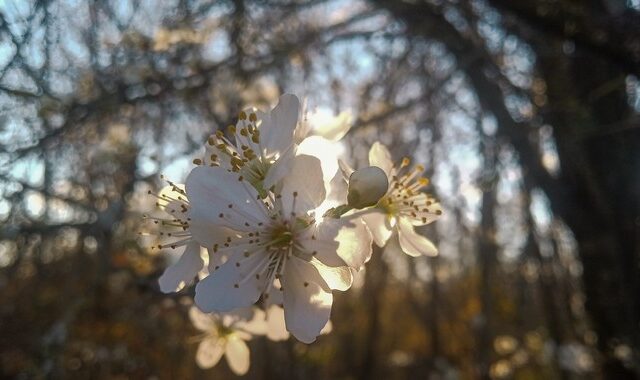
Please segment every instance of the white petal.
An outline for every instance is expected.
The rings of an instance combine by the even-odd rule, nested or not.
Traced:
[[[192,170],[186,181],[186,189],[191,206],[189,213],[191,228],[194,234],[204,233],[213,226],[225,226],[240,230],[246,230],[245,221],[255,226],[258,222],[262,222],[266,219],[264,206],[257,201],[257,192],[244,180],[240,181],[240,176],[236,173],[231,173],[219,167],[208,167],[200,166]],[[206,237],[193,235],[197,239],[206,240]]]
[[[228,312],[218,313],[223,319],[224,326],[228,327],[232,327],[239,323],[243,323],[250,320],[254,317],[254,307],[243,307],[234,309]]]
[[[270,291],[268,295],[264,301],[266,306],[275,305],[283,305],[284,301],[283,292],[279,291]],[[279,279],[275,279],[273,282],[271,289],[280,289],[283,287],[282,286]]]
[[[372,235],[364,223],[361,219],[357,219],[343,225],[336,239],[339,243],[338,254],[346,263],[350,267],[354,269],[359,270],[364,264],[370,260],[372,253]]]
[[[351,271],[348,266],[335,267],[331,267],[324,264],[317,259],[313,258],[310,263],[315,266],[318,272],[330,289],[335,290],[346,291],[351,287],[353,280],[353,276]]]
[[[355,171],[348,163],[341,159],[339,159],[338,162],[340,170],[345,181],[348,181],[352,173]]]
[[[167,293],[176,292],[186,285],[191,284],[197,274],[203,267],[203,261],[200,255],[200,245],[196,242],[190,242],[186,247],[183,253],[177,262],[167,268],[158,280],[162,292]]]
[[[289,333],[286,329],[284,311],[280,305],[272,304],[267,307],[266,313],[260,309],[256,309],[254,317],[252,320],[244,323],[236,323],[235,327],[249,332],[254,335],[266,335],[269,340],[276,341],[285,340],[289,338]],[[283,292],[275,292],[271,294],[279,294]],[[268,298],[271,300],[272,296]]]
[[[346,200],[348,185],[347,181],[344,180],[341,173],[339,172],[334,175],[333,179],[329,182],[329,190],[325,200],[335,202],[337,205],[346,203]]]
[[[213,249],[208,249],[209,261],[208,265],[208,269],[209,273],[212,273],[225,263],[229,259],[230,252],[226,251],[222,251],[214,252]]]
[[[192,323],[197,329],[206,332],[216,332],[216,319],[214,315],[204,313],[195,306],[192,306],[189,310],[189,316]]]
[[[300,105],[298,98],[294,95],[288,94],[284,94],[280,98],[278,103],[267,118],[265,115],[263,121],[259,128],[260,132],[260,136],[261,146],[265,148],[267,156],[279,152],[284,152],[293,142],[294,133],[297,123]]]
[[[175,215],[179,216],[184,210],[182,206],[188,207],[186,200],[187,196],[180,192],[175,190],[176,187],[184,192],[184,184],[175,184],[175,187],[171,185],[166,186],[162,188],[158,194],[159,197],[158,202],[158,207],[162,210],[166,212],[171,215]],[[174,199],[170,201],[165,200],[167,198]]]
[[[294,256],[289,259],[282,279],[284,290],[284,304],[286,327],[299,341],[307,344],[314,341],[329,319],[333,299],[331,291],[313,265]]]
[[[314,234],[315,239],[307,239],[300,241],[305,250],[311,253],[316,252],[313,256],[324,264],[333,267],[344,266],[345,264],[350,267],[358,270],[370,259],[372,252],[371,244],[372,240],[371,234],[361,219],[352,219],[342,218],[338,219],[326,218],[316,227]]]
[[[332,333],[333,327],[331,320],[329,320],[325,326],[321,331],[321,335],[324,335]]]
[[[282,205],[282,209],[287,218],[293,210],[298,215],[302,215],[318,207],[323,201],[326,194],[320,161],[314,157],[306,155],[298,155],[293,160],[293,164],[290,173],[284,178],[281,193],[282,197],[280,200]]]
[[[338,162],[338,157],[344,149],[340,144],[328,140],[319,136],[311,136],[302,141],[297,150],[297,154],[304,154],[313,156],[319,159],[322,167],[323,177],[325,183],[329,183],[339,169]]]
[[[267,331],[266,315],[264,311],[256,307],[252,307],[252,316],[243,320],[238,320],[233,324],[233,328],[245,332],[249,333],[250,335],[246,340],[250,339],[252,334],[253,336],[261,335],[265,335]]]
[[[391,178],[393,163],[391,154],[385,146],[379,142],[375,142],[372,146],[369,152],[369,164],[372,166],[376,166],[381,168],[386,173],[389,178]]]
[[[251,306],[257,301],[264,287],[265,278],[255,279],[255,274],[261,272],[263,267],[268,264],[267,256],[262,252],[256,252],[245,258],[243,251],[239,250],[230,255],[229,260],[196,285],[195,303],[205,312],[226,312],[238,308]]]
[[[206,219],[196,217],[196,223],[192,217],[200,213],[189,213],[189,217],[192,218],[189,227],[189,231],[194,239],[202,246],[211,249],[216,244],[226,241],[227,237],[237,237],[238,233],[226,227],[215,224],[211,222],[212,218]]]
[[[224,352],[225,346],[224,341],[213,337],[208,337],[199,344],[196,355],[196,362],[199,367],[205,369],[211,368],[215,366],[219,361],[221,357]]]
[[[382,247],[386,244],[392,233],[392,227],[390,223],[390,219],[387,214],[381,211],[373,210],[372,211],[365,213],[362,218],[366,224],[370,231],[377,246]]]
[[[293,163],[293,159],[297,151],[295,146],[293,144],[286,149],[275,161],[270,167],[264,180],[263,181],[263,188],[268,189],[279,182],[283,178],[288,175],[291,170]]]
[[[232,334],[228,339],[225,353],[225,357],[230,368],[235,375],[243,375],[248,372],[250,364],[250,352],[248,346],[243,340]]]
[[[278,341],[287,340],[290,335],[286,328],[285,319],[285,313],[283,308],[277,305],[271,305],[267,310],[267,324],[268,328],[267,333],[267,338],[273,341]]]
[[[314,134],[335,142],[341,139],[349,130],[351,128],[353,116],[350,111],[344,111],[336,116],[327,117],[317,113],[309,115],[309,120],[313,127]]]
[[[436,256],[438,252],[435,246],[430,240],[415,232],[413,227],[409,221],[404,218],[399,218],[398,223],[398,234],[400,246],[404,252],[411,256],[417,257],[421,255],[430,256]]]
[[[300,239],[300,243],[309,259],[313,256],[326,265],[336,267],[346,265],[345,261],[338,255],[338,249],[340,244],[337,240],[338,233],[344,222],[337,219],[326,218],[318,225],[314,226],[307,231],[306,237]]]

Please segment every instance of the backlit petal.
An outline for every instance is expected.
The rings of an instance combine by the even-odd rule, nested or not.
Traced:
[[[250,353],[247,344],[241,339],[231,334],[228,339],[225,353],[225,357],[230,368],[236,375],[243,375],[248,372],[250,365]]]
[[[200,245],[196,242],[190,242],[185,249],[178,261],[168,267],[160,277],[158,281],[160,286],[161,291],[165,293],[176,292],[186,285],[191,284],[198,272],[202,269],[204,264],[202,259],[200,256]]]
[[[298,98],[294,95],[288,94],[284,94],[280,98],[278,103],[268,116],[264,115],[262,123],[260,126],[260,134],[261,146],[266,150],[265,154],[270,155],[279,152],[283,152],[293,143],[294,131],[297,123],[300,105]]]
[[[258,252],[246,257],[241,249],[230,255],[229,260],[196,285],[195,303],[205,312],[225,312],[242,307],[249,307],[257,301],[264,287],[264,278],[256,279],[255,274],[260,272],[268,263],[266,255]]]
[[[290,173],[284,178],[281,192],[282,198],[280,199],[285,217],[289,217],[293,210],[299,216],[303,215],[319,206],[323,201],[326,194],[320,161],[314,157],[306,155],[298,155],[293,160],[293,164]]]
[[[366,213],[361,217],[364,221],[369,229],[377,246],[382,247],[386,244],[392,233],[392,229],[388,215],[382,211],[375,210]]]
[[[199,344],[196,355],[196,362],[199,367],[205,369],[211,368],[215,366],[219,361],[221,357],[224,352],[225,347],[224,340],[220,340],[214,337],[208,337]]]
[[[268,330],[267,331],[267,338],[273,341],[280,341],[288,339],[290,335],[286,328],[285,319],[285,313],[283,308],[278,305],[271,305],[267,310],[266,314]]]
[[[351,271],[348,266],[331,267],[324,264],[317,259],[313,258],[310,263],[315,267],[330,289],[335,290],[346,291],[351,287],[353,280],[353,276]]]
[[[285,273],[282,279],[284,290],[284,304],[286,327],[299,341],[307,344],[314,341],[329,319],[333,299],[331,291],[317,271],[311,264],[293,256],[288,262]]]
[[[256,201],[257,193],[249,183],[241,179],[237,173],[231,173],[219,167],[207,167],[201,166],[192,170],[186,181],[186,189],[191,206],[189,213],[190,221],[194,233],[200,234],[212,226],[225,226],[240,230],[246,229],[245,221],[254,225],[266,219],[264,207]],[[196,239],[207,239],[204,237],[194,235]]]
[[[216,317],[213,315],[204,313],[195,306],[192,306],[189,310],[189,317],[193,325],[199,330],[206,332],[214,332],[216,329]]]
[[[391,154],[385,146],[379,142],[375,142],[372,146],[369,152],[369,164],[372,166],[376,166],[381,168],[387,175],[390,179],[392,174],[393,163]]]
[[[399,218],[398,225],[399,230],[398,231],[399,242],[403,251],[409,255],[416,257],[421,255],[430,256],[437,256],[438,251],[434,244],[430,240],[414,231],[414,228],[406,218]]]

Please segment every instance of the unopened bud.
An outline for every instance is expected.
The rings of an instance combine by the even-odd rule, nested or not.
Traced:
[[[348,205],[356,209],[360,209],[376,205],[380,199],[385,195],[388,189],[388,179],[386,173],[378,167],[374,166],[370,166],[355,171],[351,175],[349,179],[348,195],[347,196]]]

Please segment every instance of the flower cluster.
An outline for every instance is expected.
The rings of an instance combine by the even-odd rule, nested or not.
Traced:
[[[224,354],[231,369],[238,374],[246,373],[249,363],[249,350],[244,342],[255,335],[264,335],[275,340],[286,339],[290,333],[301,342],[310,343],[328,327],[334,292],[350,289],[354,273],[363,267],[372,254],[372,242],[383,247],[392,236],[396,236],[403,251],[412,256],[437,254],[437,250],[429,240],[415,232],[414,227],[434,222],[442,212],[440,206],[434,198],[420,191],[429,182],[420,176],[425,169],[419,165],[410,168],[408,158],[395,166],[387,149],[379,143],[374,144],[369,155],[370,166],[355,171],[339,160],[330,147],[348,131],[350,117],[341,114],[324,128],[313,128],[307,120],[299,121],[300,105],[298,97],[284,94],[270,113],[251,109],[240,113],[236,124],[223,131],[219,130],[208,139],[203,155],[193,161],[197,166],[189,173],[184,186],[171,183],[157,195],[159,208],[168,216],[151,218],[163,227],[161,248],[180,250],[178,260],[158,279],[163,292],[177,291],[201,277],[195,288],[195,306],[190,313],[193,324],[205,333],[198,350],[197,361],[202,368],[214,366]],[[333,186],[331,180],[340,168],[348,186]],[[330,209],[326,204],[337,199],[343,204]],[[320,154],[314,154],[313,145],[322,147]]]

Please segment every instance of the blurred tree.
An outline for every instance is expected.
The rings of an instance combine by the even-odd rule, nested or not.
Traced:
[[[123,377],[193,378],[232,375],[223,365],[206,372],[195,367],[193,337],[198,333],[188,325],[189,288],[177,296],[160,295],[155,281],[171,256],[149,249],[155,238],[136,234],[155,231],[152,223],[141,223],[142,214],[153,212],[154,202],[146,192],[160,187],[160,172],[179,182],[206,136],[233,123],[236,112],[247,105],[266,107],[284,90],[307,97],[308,111],[337,112],[349,107],[355,114],[347,158],[355,164],[365,164],[368,145],[379,139],[391,146],[396,159],[411,154],[433,173],[433,188],[446,206],[445,219],[423,230],[438,241],[442,256],[407,260],[394,244],[378,252],[351,292],[336,294],[333,333],[313,345],[254,341],[251,378],[595,378],[636,378],[640,376],[639,178],[640,18],[638,1],[613,0],[516,2],[503,0],[423,1],[259,1],[247,0],[154,2],[148,1],[1,1],[0,16],[0,375],[8,377],[100,378]]]

